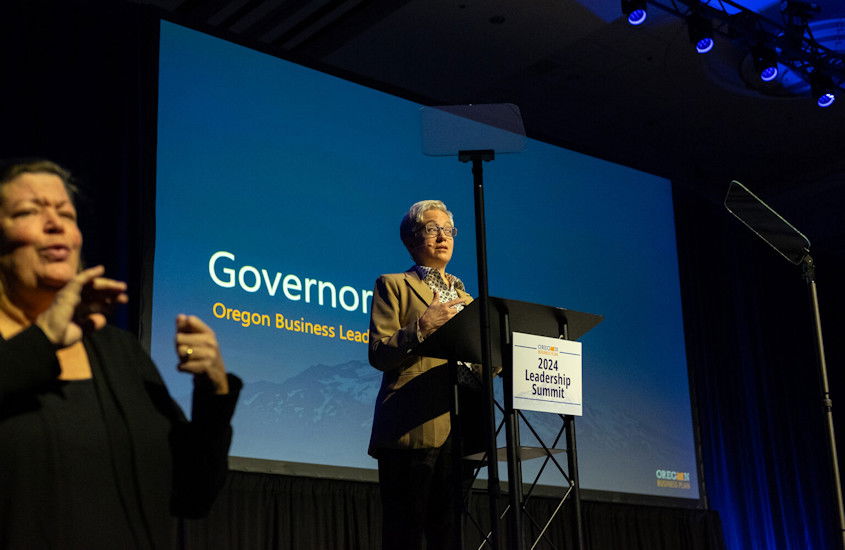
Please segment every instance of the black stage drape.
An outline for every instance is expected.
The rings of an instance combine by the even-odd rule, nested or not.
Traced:
[[[0,158],[43,157],[56,161],[72,171],[81,190],[77,203],[85,242],[83,250],[86,265],[105,264],[107,275],[129,283],[130,305],[115,314],[115,323],[135,330],[144,314],[140,293],[152,264],[144,262],[144,248],[153,246],[153,221],[159,16],[150,9],[113,0],[10,0],[0,2],[0,66],[2,70]]]
[[[223,550],[231,548],[289,550],[377,550],[380,546],[380,529],[381,523],[378,487],[373,483],[285,476],[259,473],[232,472],[221,496],[207,519],[186,522],[184,533],[185,547],[189,549]],[[719,550],[724,549],[718,515],[709,511],[584,501],[583,508],[586,541],[590,550]],[[546,541],[535,547],[541,550],[570,550],[574,548],[568,506],[563,514],[552,523]],[[554,498],[533,498],[528,505],[529,511],[537,518],[549,517],[557,503]],[[486,494],[473,494],[471,505],[474,517],[486,520]],[[466,548],[477,548],[480,537],[469,525]]]

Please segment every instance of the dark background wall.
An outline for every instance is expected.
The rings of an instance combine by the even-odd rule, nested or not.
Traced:
[[[704,477],[711,508],[719,512],[729,548],[833,548],[837,534],[807,290],[799,269],[785,262],[724,211],[720,193],[692,178],[674,184],[689,363],[698,414]],[[105,263],[109,275],[129,281],[132,304],[114,318],[116,323],[136,332],[145,316],[141,291],[147,279],[152,241],[155,158],[155,102],[158,17],[152,10],[129,4],[102,1],[48,2],[6,1],[0,9],[0,65],[3,74],[0,156],[45,156],[68,166],[77,176],[83,191],[81,209],[87,263]],[[824,238],[815,253],[829,368],[834,399],[845,385],[841,369],[845,356],[840,334],[845,324],[845,262],[836,246],[825,246]],[[841,223],[839,219],[818,220],[803,205],[800,188],[769,202],[795,223],[819,230]],[[840,402],[836,414],[841,431],[845,426]],[[217,514],[234,502],[225,498]],[[830,194],[840,201],[845,191]],[[820,172],[817,162],[806,170]],[[649,547],[631,541],[631,548]]]
[[[136,329],[140,311],[139,291],[143,283],[143,252],[153,222],[158,18],[151,10],[141,9],[118,2],[90,1],[57,2],[38,0],[5,2],[0,9],[0,66],[2,70],[2,117],[4,130],[0,139],[0,157],[36,156],[49,158],[71,169],[82,192],[79,201],[81,224],[85,238],[84,257],[88,265],[105,264],[108,273],[128,281],[133,305],[118,314],[117,323]]]

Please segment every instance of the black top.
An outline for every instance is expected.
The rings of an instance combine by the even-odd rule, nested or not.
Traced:
[[[62,535],[62,543],[72,547],[84,548],[91,540],[104,539],[112,541],[114,548],[129,549],[144,547],[133,542],[144,539],[133,534],[143,532],[137,492],[132,484],[125,488],[120,486],[113,463],[118,460],[127,460],[126,453],[114,452],[129,448],[128,435],[125,429],[119,430],[117,442],[111,445],[93,381],[89,379],[80,381],[57,382],[48,390],[38,395],[40,414],[48,418],[54,435],[57,459],[53,465],[52,477],[59,490],[58,507],[67,517],[67,528]],[[20,474],[25,473],[28,465],[14,462],[28,458],[18,453],[16,448],[39,448],[38,434],[35,430],[19,430],[20,438],[11,445],[0,448],[0,463],[11,466]],[[32,424],[35,414],[19,416],[15,421],[20,424]],[[91,503],[97,503],[97,522],[89,521],[87,516],[91,513]],[[26,472],[33,476],[39,472]]]
[[[231,431],[229,424],[241,382],[230,374],[230,395],[216,397],[208,384],[194,389],[193,421],[189,423],[169,395],[149,357],[129,334],[109,326],[84,340],[92,371],[92,379],[68,382],[56,379],[60,371],[54,347],[37,327],[31,327],[7,341],[0,338],[0,540],[0,548],[134,549],[169,548],[175,546],[173,515],[196,517],[206,513],[224,480]]]

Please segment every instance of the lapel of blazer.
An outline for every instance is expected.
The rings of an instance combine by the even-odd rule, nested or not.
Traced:
[[[467,299],[466,303],[467,305],[473,301],[473,297],[470,294],[463,290],[458,290],[458,295],[461,297]]]
[[[421,280],[416,270],[412,268],[404,273],[406,283],[409,287],[422,301],[426,306],[430,305],[433,299],[433,292],[428,285]]]

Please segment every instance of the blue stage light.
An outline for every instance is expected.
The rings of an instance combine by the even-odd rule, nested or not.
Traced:
[[[779,75],[778,62],[778,56],[775,50],[761,42],[752,47],[751,52],[754,66],[760,79],[764,82],[769,82],[775,79]]]
[[[703,54],[712,50],[715,43],[713,37],[713,26],[710,20],[697,13],[693,13],[687,17],[686,21],[687,25],[690,42],[695,45],[696,50],[699,54]]]
[[[635,26],[641,25],[647,18],[647,2],[644,0],[621,0],[621,10],[627,17],[627,21],[630,25]]]
[[[817,99],[817,105],[822,108],[825,108],[830,106],[834,103],[836,98],[834,94],[829,92],[821,94]]]
[[[759,75],[761,80],[765,82],[769,82],[773,80],[777,77],[779,72],[777,66],[775,65],[773,66],[766,67],[761,70]]]
[[[636,26],[644,23],[647,18],[647,11],[643,9],[639,9],[634,11],[629,15],[627,20],[630,25]]]
[[[699,40],[696,44],[696,51],[700,54],[708,53],[714,46],[714,42],[713,38],[708,37]]]
[[[823,108],[831,106],[835,101],[838,90],[834,85],[832,79],[827,75],[815,68],[811,74],[809,80],[811,87],[811,95],[816,99],[818,107]]]

